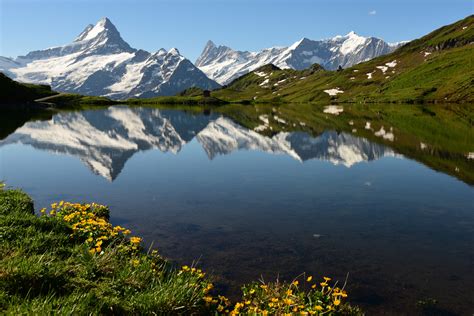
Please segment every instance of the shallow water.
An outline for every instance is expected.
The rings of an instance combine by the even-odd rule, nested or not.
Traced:
[[[242,283],[263,277],[268,280],[277,278],[289,279],[303,272],[318,276],[328,275],[342,282],[349,272],[348,291],[352,302],[362,305],[369,313],[412,314],[419,300],[433,298],[439,301],[438,312],[470,314],[474,311],[474,190],[472,186],[401,155],[394,149],[348,133],[329,129],[316,137],[300,131],[280,133],[270,137],[249,130],[218,114],[191,114],[179,111],[144,108],[112,107],[108,109],[55,114],[50,120],[28,122],[0,142],[0,178],[10,186],[21,187],[34,198],[37,209],[58,200],[93,201],[111,206],[111,222],[127,226],[166,256],[184,265],[198,259],[201,266],[216,276],[221,288],[232,297]]]

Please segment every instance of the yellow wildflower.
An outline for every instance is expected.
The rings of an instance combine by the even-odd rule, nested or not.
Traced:
[[[238,310],[244,306],[244,304],[240,302],[239,302],[235,304],[234,310]]]
[[[314,277],[310,276],[306,279],[307,282],[311,282],[313,278]]]
[[[139,244],[140,243],[142,239],[139,237],[131,237],[130,239],[131,243],[135,244]]]

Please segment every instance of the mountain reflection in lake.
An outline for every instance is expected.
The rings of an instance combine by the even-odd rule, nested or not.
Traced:
[[[103,110],[62,113],[54,115],[51,120],[28,122],[0,142],[0,178],[10,185],[24,188],[35,200],[37,209],[57,200],[92,201],[110,205],[112,223],[129,227],[159,249],[163,255],[187,264],[198,259],[206,270],[215,274],[221,284],[232,295],[241,283],[257,279],[262,275],[267,279],[290,278],[304,271],[316,276],[329,275],[341,280],[350,272],[348,290],[353,303],[363,304],[370,314],[385,312],[396,314],[416,310],[416,301],[431,298],[439,300],[439,308],[465,313],[472,312],[474,285],[473,267],[474,249],[474,191],[466,184],[397,154],[390,148],[344,132],[327,131],[315,137],[303,132],[282,132],[269,137],[247,129],[220,115],[195,115],[179,111],[144,108],[111,107]]]
[[[85,163],[94,173],[112,181],[119,175],[128,160],[137,152],[155,148],[163,152],[179,153],[186,144],[195,138],[199,142],[210,159],[239,150],[256,150],[274,154],[285,154],[299,161],[314,159],[326,160],[336,164],[342,164],[349,167],[355,163],[372,160],[385,156],[394,156],[393,151],[382,146],[348,134],[329,131],[315,138],[305,133],[280,133],[271,138],[244,128],[226,118],[213,115],[189,115],[176,111],[162,111],[155,109],[141,108],[112,107],[103,111],[91,111],[57,114],[49,121],[29,122],[1,142],[0,146],[16,143],[31,145],[35,148],[75,156]]]

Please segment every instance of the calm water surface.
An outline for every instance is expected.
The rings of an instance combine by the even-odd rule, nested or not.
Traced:
[[[178,111],[138,108],[112,107],[102,110],[55,114],[51,120],[28,122],[0,142],[0,177],[11,186],[22,188],[34,198],[37,209],[59,200],[99,202],[110,206],[112,223],[126,226],[159,249],[163,255],[183,264],[198,260],[201,266],[216,276],[222,289],[232,296],[242,283],[263,277],[270,280],[279,277],[287,280],[304,272],[318,276],[329,275],[342,281],[349,272],[349,292],[352,302],[362,305],[371,314],[412,314],[418,300],[433,298],[439,301],[438,312],[468,314],[474,313],[474,191],[472,186],[404,157],[391,148],[345,133],[328,130],[316,137],[302,132],[280,133],[272,137],[263,136],[218,115],[193,115]]]

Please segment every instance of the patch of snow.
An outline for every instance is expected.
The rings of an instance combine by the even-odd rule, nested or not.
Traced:
[[[255,72],[253,73],[260,77],[265,77],[267,74],[263,72]]]
[[[376,66],[376,68],[380,69],[382,72],[382,73],[386,74],[385,73],[388,69],[388,67],[386,66]]]
[[[336,88],[332,89],[324,90],[324,92],[331,96],[335,96],[340,93],[341,93],[345,92],[343,91],[338,88]]]
[[[374,135],[378,137],[382,137],[382,138],[393,142],[394,138],[394,134],[392,132],[393,129],[391,127],[390,132],[386,132],[383,126],[381,126],[380,130],[375,132]]]
[[[343,110],[344,110],[342,106],[330,105],[325,107],[324,108],[323,113],[331,114],[336,116],[343,112]]]
[[[260,115],[259,118],[260,121],[265,122],[263,123],[267,125],[269,124],[269,120],[268,115]]]
[[[354,124],[354,122],[352,120],[347,123],[351,126],[355,125]]]
[[[372,73],[368,73],[366,74],[368,79],[372,79],[372,74],[374,73],[370,72]]]
[[[285,120],[275,115],[273,118],[274,118],[274,120],[282,124],[286,124],[285,125],[287,124]]]
[[[474,152],[469,152],[467,155],[467,159],[474,159]]]
[[[267,125],[260,125],[256,127],[255,126],[254,131],[259,132],[266,130],[268,127]]]
[[[300,126],[304,126],[303,127],[307,125],[303,122],[299,122]]]
[[[269,79],[265,79],[262,83],[259,84],[259,86],[263,86],[269,83]]]
[[[355,80],[355,77],[351,77],[350,80]]]
[[[360,71],[358,69],[354,69],[354,70],[352,71],[356,73]]]
[[[372,130],[371,126],[371,122],[366,122],[365,127],[366,130]]]
[[[426,57],[432,54],[431,52],[424,52],[424,57]]]
[[[420,143],[420,149],[423,150],[427,148],[427,145],[425,143],[421,142]]]
[[[397,61],[395,60],[393,61],[385,64],[385,65],[391,68],[393,68],[397,65]]]

